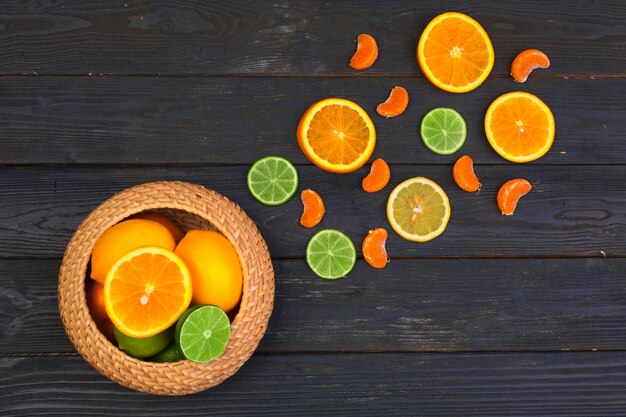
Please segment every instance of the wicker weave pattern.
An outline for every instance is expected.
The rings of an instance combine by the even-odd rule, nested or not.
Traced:
[[[197,185],[181,182],[154,182],[133,187],[113,196],[88,215],[78,228],[66,249],[59,276],[58,293],[60,314],[68,336],[80,354],[99,372],[122,385],[139,391],[161,395],[182,395],[198,392],[219,384],[232,375],[249,359],[266,331],[274,300],[274,273],[266,244],[255,225],[239,206],[217,193]],[[242,262],[244,280],[243,293],[240,309],[232,324],[231,338],[223,355],[205,365],[186,361],[169,364],[150,363],[129,357],[115,347],[99,332],[87,309],[84,283],[90,256],[96,241],[108,228],[130,216],[145,211],[153,211],[165,213],[185,231],[192,229],[215,229],[225,235],[234,246]]]

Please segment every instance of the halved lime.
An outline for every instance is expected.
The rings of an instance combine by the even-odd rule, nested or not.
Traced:
[[[438,154],[445,155],[451,154],[459,150],[464,143],[467,135],[465,122],[462,116],[455,110],[448,108],[435,108],[425,115],[421,123],[420,133],[424,143],[430,150]]]
[[[253,164],[248,173],[247,180],[248,187],[253,197],[263,204],[273,206],[280,205],[286,202],[293,196],[297,189],[298,185],[298,175],[294,166],[287,160],[281,157],[272,156],[268,156],[257,161]]]
[[[126,335],[115,327],[114,326],[113,331],[116,340],[118,344],[118,348],[126,353],[130,356],[137,358],[145,358],[156,354],[165,348],[172,339],[174,335],[173,329],[169,328],[162,332],[147,338],[137,338]]]
[[[147,359],[150,361],[160,363],[168,363],[177,362],[185,359],[177,344],[175,340],[172,340],[164,349],[155,355]]]
[[[326,229],[320,231],[312,237],[307,246],[306,255],[307,262],[312,271],[320,277],[326,279],[336,279],[346,276],[353,269],[356,259],[356,251],[353,243],[348,236],[338,230],[330,229]]]
[[[223,352],[227,344],[230,337],[230,322],[225,312],[218,307],[211,305],[198,305],[187,310],[179,319],[176,326],[175,335],[175,339],[178,346],[185,358],[197,362],[204,363],[212,360],[220,356]]]

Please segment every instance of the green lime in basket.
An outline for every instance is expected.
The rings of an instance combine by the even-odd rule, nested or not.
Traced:
[[[155,355],[147,359],[150,361],[160,363],[168,363],[177,362],[185,359],[174,339],[164,349]]]
[[[354,267],[356,260],[356,251],[353,243],[348,236],[338,230],[330,229],[326,229],[320,231],[312,237],[307,246],[306,255],[307,262],[312,271],[320,277],[326,279],[336,279],[346,276]]]
[[[263,204],[273,206],[281,205],[286,202],[293,196],[297,189],[298,185],[298,175],[294,166],[287,160],[281,157],[272,156],[268,156],[257,161],[253,164],[248,173],[247,180],[248,187],[253,197]]]
[[[181,352],[185,358],[195,362],[203,363],[208,362],[220,356],[223,352],[230,337],[231,328],[229,319],[225,312],[218,307],[211,305],[198,305],[187,310],[179,319],[176,326],[175,337],[176,342]]]
[[[461,115],[455,110],[448,108],[435,108],[425,115],[422,121],[420,131],[424,144],[432,151],[438,154],[445,155],[452,154],[461,148],[465,141],[467,133],[465,121]]]
[[[172,328],[166,330],[151,337],[145,338],[135,338],[126,335],[114,327],[113,332],[119,348],[130,356],[137,358],[146,358],[155,355],[164,349],[170,342],[174,336],[174,332]]]

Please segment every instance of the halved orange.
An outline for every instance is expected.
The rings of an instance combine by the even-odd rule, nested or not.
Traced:
[[[305,112],[300,120],[297,130],[297,137],[300,148],[312,163],[324,170],[337,173],[345,173],[354,171],[366,163],[372,154],[376,143],[376,134],[374,125],[367,113],[357,104],[348,100],[337,98],[328,98],[315,103]]]
[[[485,131],[489,142],[496,152],[506,159],[515,162],[527,162],[535,160],[547,153],[553,143],[555,132],[555,122],[552,112],[544,102],[534,95],[524,92],[511,92],[498,97],[489,107],[485,117]]]
[[[123,333],[130,337],[145,338],[153,336],[172,326],[190,304],[192,295],[192,282],[189,270],[180,257],[173,252],[156,246],[147,246],[133,250],[122,257],[112,266],[105,280],[104,295],[106,311],[114,325]]]
[[[429,23],[423,32],[418,43],[417,54],[418,63],[426,78],[436,86],[446,91],[454,93],[464,93],[472,90],[480,86],[490,73],[494,64],[494,50],[489,37],[481,25],[470,17],[462,13],[448,12],[438,16]]]

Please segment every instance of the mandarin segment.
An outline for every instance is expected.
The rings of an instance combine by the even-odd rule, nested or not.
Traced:
[[[532,186],[526,179],[515,179],[505,182],[499,189],[497,196],[497,200],[498,206],[503,215],[512,215],[516,209],[519,199],[532,190]]]
[[[521,52],[518,54],[512,63],[511,70],[511,74],[515,81],[521,83],[525,82],[532,71],[538,68],[545,69],[550,67],[550,61],[547,55],[541,51],[534,49],[530,49]]]
[[[474,171],[472,158],[467,155],[464,155],[456,161],[453,167],[453,177],[457,185],[463,190],[469,192],[475,192],[480,189],[481,185]]]
[[[351,59],[349,64],[353,69],[360,70],[366,69],[372,66],[378,57],[378,47],[374,38],[368,34],[360,34],[357,38],[357,49]]]
[[[321,220],[325,212],[325,207],[321,196],[316,192],[310,189],[302,190],[301,196],[301,200],[303,204],[303,213],[300,219],[300,222],[304,227],[311,228],[317,225]]]
[[[384,268],[389,261],[386,249],[386,241],[389,233],[383,228],[376,228],[378,229],[370,230],[363,242],[362,246],[362,250],[364,258],[369,265],[377,269]]]
[[[388,165],[382,158],[378,158],[373,162],[369,173],[362,181],[362,186],[363,190],[367,192],[372,193],[379,191],[386,187],[390,179],[390,169]]]
[[[403,113],[406,109],[408,105],[409,101],[409,96],[407,90],[399,86],[395,86],[391,91],[389,96],[386,101],[382,103],[377,106],[377,113],[382,116],[388,118],[397,116]]]

